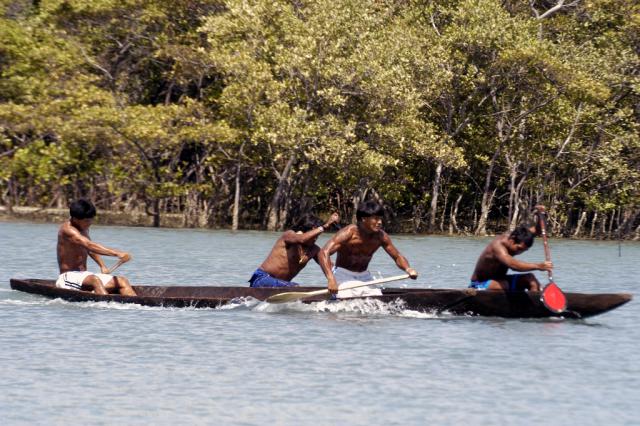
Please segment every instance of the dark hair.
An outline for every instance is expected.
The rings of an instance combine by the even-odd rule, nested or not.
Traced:
[[[359,222],[364,217],[378,216],[382,217],[384,213],[383,207],[378,203],[374,201],[367,201],[359,204],[356,213],[356,217]]]
[[[511,232],[509,238],[514,240],[515,243],[519,243],[524,242],[528,249],[533,245],[534,239],[534,234],[530,231],[528,227],[524,225],[519,225],[515,230]]]
[[[85,219],[92,218],[96,216],[96,210],[94,206],[90,201],[84,199],[80,199],[75,201],[70,204],[70,217],[78,219]]]
[[[298,220],[291,228],[296,232],[301,231],[305,233],[313,229],[323,225],[322,220],[315,216],[311,214],[306,214],[301,217]]]

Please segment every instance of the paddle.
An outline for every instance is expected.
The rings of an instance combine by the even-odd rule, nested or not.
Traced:
[[[327,289],[312,291],[304,292],[289,292],[281,293],[268,297],[265,301],[269,303],[283,303],[290,302],[309,297],[321,295],[327,295],[331,292]],[[352,284],[345,284],[340,290],[352,289],[371,285],[375,285],[410,278],[409,273],[401,275],[364,282],[356,282]]]
[[[554,283],[552,275],[552,271],[548,271],[548,275],[549,283],[544,288],[541,294],[541,300],[545,307],[551,311],[558,314],[563,312],[566,310],[567,304],[566,297],[560,288]],[[546,230],[546,212],[538,212],[540,226],[543,239],[545,258],[546,261],[551,261],[551,257]]]
[[[130,260],[130,256],[129,258],[124,258],[120,259],[108,270],[107,274],[111,274],[123,264]]]

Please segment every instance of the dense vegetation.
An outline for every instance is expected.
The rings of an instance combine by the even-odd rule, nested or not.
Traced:
[[[383,201],[390,230],[487,234],[515,226],[535,203],[548,205],[555,234],[603,238],[636,237],[640,234],[640,135],[640,8],[636,0],[288,0],[139,0],[0,1],[0,198],[4,206],[29,205],[62,207],[79,195],[93,199],[99,208],[131,212],[146,210],[159,226],[162,212],[183,214],[185,226],[281,229],[300,213],[338,210],[348,223],[358,202],[369,197]]]

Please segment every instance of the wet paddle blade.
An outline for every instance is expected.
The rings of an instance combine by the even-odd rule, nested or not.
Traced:
[[[329,295],[329,289],[322,289],[324,290],[319,290],[307,292],[291,292],[281,293],[268,297],[265,301],[269,303],[286,303],[313,296],[322,295]],[[346,284],[340,286],[340,290],[344,290],[361,287],[381,284],[394,281],[406,279],[410,277],[408,274],[401,275],[364,282],[344,283]]]
[[[291,302],[312,296],[316,295],[325,294],[329,294],[329,290],[317,290],[319,291],[303,292],[290,292],[282,293],[270,296],[265,301],[269,303],[275,303],[273,304],[282,303],[286,303]]]
[[[553,312],[558,314],[563,312],[566,310],[567,304],[566,298],[562,290],[553,282],[551,282],[544,287],[541,296],[541,300],[547,309]]]

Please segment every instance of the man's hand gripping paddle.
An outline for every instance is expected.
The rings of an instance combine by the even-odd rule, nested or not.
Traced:
[[[563,292],[555,283],[552,276],[552,271],[548,271],[548,275],[549,283],[544,288],[541,294],[541,300],[547,309],[554,313],[559,314],[565,311],[567,306],[566,298]],[[545,258],[546,261],[551,261],[551,257],[546,230],[546,211],[538,212],[538,214],[541,232],[543,239]]]

